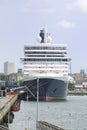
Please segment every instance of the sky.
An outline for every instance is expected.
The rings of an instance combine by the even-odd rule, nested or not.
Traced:
[[[87,74],[87,23],[87,0],[0,0],[0,72],[4,72],[4,62],[8,61],[10,62],[14,62],[15,64],[15,70],[16,72],[18,68],[23,68],[23,63],[22,65],[20,58],[24,57],[24,45],[32,43],[32,44],[35,43],[38,36],[40,30],[46,25],[48,31],[51,35],[53,42],[53,43],[60,44],[67,44],[68,50],[68,56],[71,57],[71,68],[72,73],[76,73],[80,72],[80,69],[84,69]]]

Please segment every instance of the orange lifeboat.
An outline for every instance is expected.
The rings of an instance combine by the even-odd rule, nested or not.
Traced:
[[[20,102],[21,101],[17,100],[16,101],[11,108],[11,111],[15,112],[20,110]]]

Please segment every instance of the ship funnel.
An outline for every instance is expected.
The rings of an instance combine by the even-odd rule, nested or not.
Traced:
[[[44,30],[40,30],[40,31],[41,43],[44,43],[45,41],[45,30],[43,29]]]
[[[47,33],[46,29],[42,29],[41,31],[40,29],[40,33],[38,38],[37,39],[38,42],[41,43],[51,43],[52,41],[52,37],[51,39],[50,33]]]

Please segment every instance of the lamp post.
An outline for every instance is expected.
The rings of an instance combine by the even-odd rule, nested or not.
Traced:
[[[38,122],[38,107],[39,103],[38,105],[39,101],[39,78],[37,78],[37,114],[36,112],[37,116],[36,122],[37,120]]]
[[[38,111],[39,106],[38,108],[39,103],[38,105],[39,101],[39,78],[37,78],[37,104],[36,117],[36,130],[38,130],[39,124],[38,125],[38,120],[39,116],[37,115],[39,114]]]

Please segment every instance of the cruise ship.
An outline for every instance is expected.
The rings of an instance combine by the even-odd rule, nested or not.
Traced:
[[[65,100],[67,96],[68,85],[69,71],[69,66],[71,59],[66,55],[68,55],[67,50],[67,45],[65,44],[54,44],[50,35],[44,27],[41,31],[40,29],[39,35],[35,44],[31,44],[33,43],[24,46],[24,56],[25,57],[21,58],[24,68],[24,79],[23,84],[26,88],[27,92],[27,95],[23,98],[27,98],[29,100],[36,100],[37,98],[37,90],[39,94],[39,100],[46,101]]]

